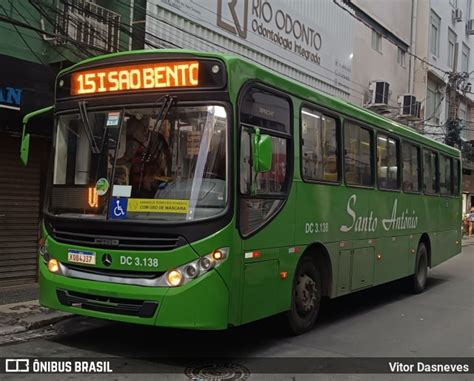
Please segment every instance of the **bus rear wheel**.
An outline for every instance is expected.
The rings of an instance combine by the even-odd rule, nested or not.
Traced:
[[[428,266],[428,252],[426,247],[423,242],[418,245],[416,260],[415,265],[415,271],[411,278],[410,285],[410,289],[412,293],[417,294],[421,293],[425,290],[427,278]]]
[[[291,333],[297,335],[307,332],[313,327],[316,321],[320,308],[322,292],[322,284],[320,272],[314,260],[309,257],[303,257],[298,264],[293,281],[292,292],[291,308],[287,313],[288,325]]]

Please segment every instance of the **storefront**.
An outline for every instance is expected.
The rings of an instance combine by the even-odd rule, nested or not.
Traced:
[[[22,117],[27,113],[39,108],[52,104],[53,100],[54,73],[49,66],[41,65],[3,55],[0,55],[0,217],[0,286],[15,283],[22,283],[36,280],[36,255],[42,199],[42,193],[48,161],[48,155],[52,125],[52,119],[40,118],[32,122],[28,129],[32,135],[29,165],[25,168],[20,164],[19,155]]]

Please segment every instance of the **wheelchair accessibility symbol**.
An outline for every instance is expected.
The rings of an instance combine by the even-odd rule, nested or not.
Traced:
[[[121,205],[119,200],[116,200],[116,207],[115,207],[113,212],[115,217],[118,217],[125,216],[125,213]]]
[[[116,197],[112,197],[112,198],[109,209],[109,217],[112,219],[122,219],[126,218],[127,213],[127,209],[128,199],[126,198]]]

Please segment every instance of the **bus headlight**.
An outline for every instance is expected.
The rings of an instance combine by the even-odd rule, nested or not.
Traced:
[[[191,262],[166,272],[163,278],[162,286],[174,287],[182,285],[192,280],[201,276],[221,264],[227,257],[229,252],[229,247],[216,249],[211,253]]]
[[[185,267],[185,274],[188,278],[192,279],[198,276],[199,274],[199,268],[194,264],[190,264]]]
[[[172,287],[178,286],[180,285],[183,279],[183,277],[181,271],[177,270],[170,270],[166,275],[166,280],[169,286],[174,286]]]
[[[204,271],[208,271],[213,267],[214,259],[207,256],[205,256],[199,260],[199,264],[200,268]]]
[[[215,250],[212,254],[213,259],[217,261],[217,260],[221,260],[225,258],[225,255],[223,251],[219,249],[217,250]]]
[[[53,273],[59,273],[60,269],[59,266],[59,262],[55,259],[50,259],[48,262],[48,270]]]

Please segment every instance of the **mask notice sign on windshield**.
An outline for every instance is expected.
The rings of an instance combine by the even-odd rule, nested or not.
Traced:
[[[129,213],[156,213],[187,214],[189,211],[189,200],[161,199],[143,199],[120,197],[114,197],[111,198],[111,202],[109,208],[109,217],[112,219],[125,219]]]
[[[147,199],[130,198],[128,201],[128,212],[147,213],[168,213],[187,214],[189,210],[189,200],[160,199]]]

